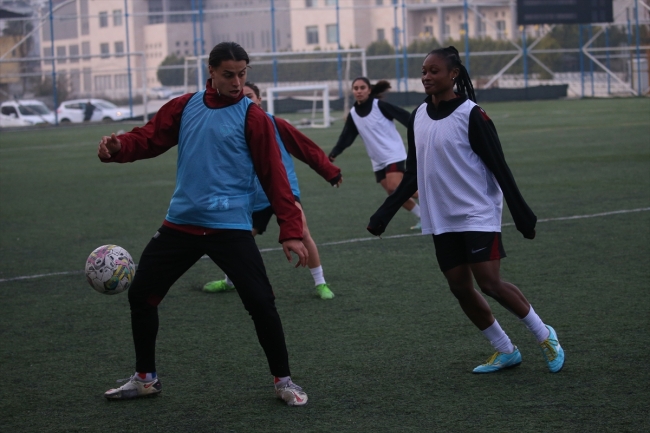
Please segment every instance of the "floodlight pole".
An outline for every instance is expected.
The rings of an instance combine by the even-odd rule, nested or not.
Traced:
[[[274,0],[271,0],[271,31],[272,51],[275,55],[276,51],[276,41],[275,18],[275,4]],[[278,83],[277,59],[277,57],[273,56],[273,77],[274,87],[277,87]]]
[[[133,107],[132,88],[131,72],[130,55],[131,57],[130,49],[129,28],[129,24],[128,15],[129,17],[127,0],[124,0],[125,12],[125,27],[126,33],[127,67],[128,90],[129,98],[129,103],[130,117],[133,117]]]
[[[397,5],[395,2],[394,7],[394,30],[393,39],[395,54],[395,62],[396,78],[397,82],[398,92],[400,91],[400,81],[401,83],[400,75],[399,60],[398,56],[399,30],[397,26]]]
[[[592,59],[590,58],[589,64],[590,70],[591,85],[592,97],[596,96],[595,95],[594,78],[594,64]],[[593,34],[592,25],[590,22],[589,27],[589,40],[591,40]]]
[[[579,50],[580,48],[579,56],[579,60],[581,84],[581,97],[584,98],[584,69],[583,46],[583,42],[582,35],[583,25],[579,23]]]
[[[468,4],[467,0],[464,0],[464,16],[465,46],[465,67],[469,75],[470,73],[470,61],[469,38],[468,14]]]
[[[520,26],[522,34],[522,38],[523,60],[523,67],[524,81],[525,89],[529,88],[528,87],[528,50],[526,38],[526,25]]]
[[[408,93],[408,66],[407,45],[406,22],[406,9],[405,0],[402,0],[402,38],[403,42],[402,43],[403,63],[404,85],[404,91]]]
[[[340,13],[339,0],[337,0],[335,5],[336,9],[336,22],[337,54],[337,65],[338,87],[338,94],[339,98],[343,98],[342,79],[342,58],[341,54],[340,31]]]
[[[605,28],[605,42],[607,50],[606,53],[606,61],[607,69],[611,71],[610,58],[610,54],[609,49],[610,45],[609,36],[609,23]],[[607,74],[607,94],[609,95],[611,92],[611,78],[610,74]]]
[[[641,82],[641,76],[640,53],[640,30],[639,26],[638,5],[638,0],[635,0],[635,7],[634,11],[635,15],[636,33],[636,46],[637,68],[637,95],[640,96],[642,95]]]
[[[50,32],[51,43],[52,57],[52,75],[53,97],[54,107],[55,121],[55,125],[58,125],[58,114],[57,112],[58,104],[57,92],[56,77],[55,54],[54,37],[53,7],[52,2],[54,0],[49,0],[49,10]]]

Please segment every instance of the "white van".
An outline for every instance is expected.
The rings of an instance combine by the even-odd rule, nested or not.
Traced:
[[[13,100],[4,102],[0,106],[0,127],[17,127],[48,123],[55,124],[55,114],[44,104],[37,100]]]

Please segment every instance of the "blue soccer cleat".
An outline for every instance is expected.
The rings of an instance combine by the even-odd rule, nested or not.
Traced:
[[[484,364],[480,365],[473,370],[473,373],[479,374],[496,372],[505,369],[515,367],[521,364],[522,360],[521,354],[518,348],[515,345],[513,353],[495,352]]]
[[[551,373],[558,373],[563,367],[565,359],[564,351],[559,342],[555,330],[550,325],[546,325],[549,331],[549,336],[543,342],[539,343],[544,357]]]

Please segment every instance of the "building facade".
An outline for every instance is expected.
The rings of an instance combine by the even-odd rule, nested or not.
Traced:
[[[449,39],[459,39],[464,36],[519,40],[523,28],[517,27],[516,0],[386,0],[52,0],[54,29],[50,29],[49,1],[41,1],[40,20],[42,24],[40,36],[43,75],[48,76],[54,66],[58,74],[65,76],[73,95],[109,95],[115,98],[126,97],[130,85],[134,90],[159,86],[157,69],[166,56],[189,57],[208,54],[214,44],[233,39],[251,53],[279,51],[299,52],[357,47],[364,48],[374,42],[384,40],[398,48],[418,40],[436,39],[442,43]],[[614,0],[614,14],[618,23],[625,24],[630,15],[631,0]],[[542,32],[544,26],[528,26],[525,31],[533,36]],[[648,23],[648,11],[641,8],[641,21]]]

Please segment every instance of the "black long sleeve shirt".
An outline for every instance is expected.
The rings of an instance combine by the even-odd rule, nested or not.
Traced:
[[[472,150],[478,155],[495,177],[503,193],[505,200],[512,215],[517,229],[527,238],[533,238],[537,218],[525,201],[518,188],[505,159],[495,126],[492,121],[481,107],[477,105],[472,110],[469,117],[468,137]],[[402,181],[396,190],[386,200],[370,219],[368,230],[374,234],[381,234],[400,207],[405,202],[418,190],[417,179],[417,160],[414,133],[414,121],[417,107],[411,115],[408,124],[408,154],[406,164],[406,171]],[[440,102],[438,108],[433,104],[431,96],[425,100],[428,116],[433,120],[439,120],[448,116],[468,99],[463,95],[452,100]]]

